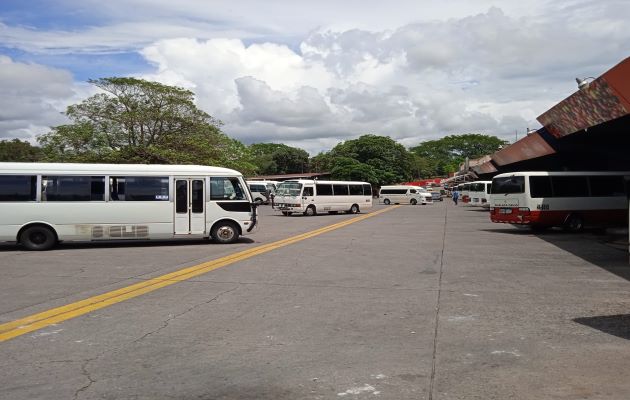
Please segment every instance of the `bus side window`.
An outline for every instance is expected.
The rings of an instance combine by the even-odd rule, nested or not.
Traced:
[[[215,201],[228,200],[246,200],[245,193],[246,192],[242,186],[238,178],[234,177],[210,177],[210,199]]]
[[[304,187],[303,192],[303,196],[306,197],[312,197],[314,195],[313,192],[313,187]]]

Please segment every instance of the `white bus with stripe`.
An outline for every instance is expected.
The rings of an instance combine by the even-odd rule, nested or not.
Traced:
[[[350,181],[291,180],[280,183],[276,189],[275,200],[276,209],[284,215],[299,213],[310,216],[325,212],[332,213],[339,212],[358,213],[372,207],[372,188],[368,182]]]

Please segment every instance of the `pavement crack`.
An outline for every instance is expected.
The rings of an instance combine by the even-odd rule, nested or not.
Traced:
[[[162,325],[156,329],[145,334],[139,338],[134,340],[133,343],[136,343],[150,336],[158,333],[169,326],[170,322],[188,313],[201,306],[206,305],[217,300],[222,296],[229,293],[234,291],[240,287],[240,285],[231,289],[221,292],[214,297],[208,300],[194,305],[182,312],[174,315],[170,315],[167,319],[163,321]]]
[[[442,247],[440,255],[440,267],[439,274],[437,295],[435,311],[434,333],[433,342],[432,363],[430,380],[428,400],[433,400],[434,387],[436,371],[437,347],[439,328],[439,321],[440,305],[442,289],[442,283],[444,260],[444,254],[446,242],[447,223],[448,213],[448,207],[445,207],[443,230]]]
[[[94,357],[84,360],[81,366],[81,374],[88,380],[87,384],[76,390],[74,394],[74,400],[76,400],[79,398],[80,394],[88,390],[93,383],[98,382],[93,378],[91,373],[88,369],[88,364],[96,360],[107,352],[102,352]]]

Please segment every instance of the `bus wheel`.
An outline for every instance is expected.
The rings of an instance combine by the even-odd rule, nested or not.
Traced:
[[[411,205],[415,205],[417,204],[417,200],[415,199],[411,199],[410,203]]]
[[[237,241],[239,236],[239,231],[237,226],[233,222],[227,221],[221,221],[213,226],[211,231],[211,235],[215,242],[222,244],[226,244],[233,243]]]
[[[389,199],[384,199],[384,201],[383,201],[385,205],[389,205],[391,203]]]
[[[353,204],[350,209],[349,212],[349,213],[354,214],[358,214],[360,210],[359,211],[359,206],[357,204]]]
[[[316,215],[316,211],[315,207],[311,205],[312,206],[308,206],[304,213],[304,215],[308,216],[312,216]]]
[[[566,220],[563,227],[565,231],[572,232],[578,232],[582,231],[584,227],[584,223],[583,219],[580,215],[576,214],[571,214]]]
[[[54,231],[46,226],[37,225],[29,227],[22,231],[19,237],[19,242],[28,250],[35,250],[42,251],[51,249],[57,242],[57,238]]]

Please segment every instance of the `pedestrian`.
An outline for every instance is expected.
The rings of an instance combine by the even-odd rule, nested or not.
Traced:
[[[455,189],[452,193],[452,197],[453,201],[455,204],[456,206],[458,203],[459,193],[457,189]]]

